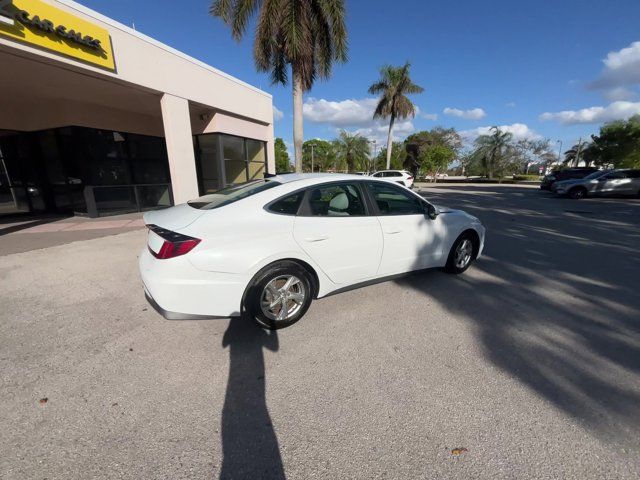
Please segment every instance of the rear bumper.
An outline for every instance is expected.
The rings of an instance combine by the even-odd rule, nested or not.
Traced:
[[[161,315],[168,320],[201,320],[214,319],[229,318],[227,317],[220,317],[203,315],[187,314],[175,312],[171,312],[163,309],[153,298],[149,293],[145,287],[144,289],[145,297],[148,303]]]
[[[248,280],[240,275],[204,271],[196,269],[189,261],[186,256],[163,260],[156,259],[146,248],[140,254],[139,264],[140,272],[146,297],[150,304],[164,317],[171,320],[184,319],[196,319],[227,318],[241,315],[241,308],[242,298]]]

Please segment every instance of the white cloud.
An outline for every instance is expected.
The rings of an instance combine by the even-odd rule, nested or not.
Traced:
[[[546,112],[539,116],[541,121],[557,121],[564,124],[586,124],[599,123],[621,119],[627,119],[633,115],[640,114],[640,102],[617,101],[605,106],[597,106],[574,111],[570,110],[558,112]]]
[[[486,112],[481,108],[476,108],[468,110],[461,110],[456,108],[446,107],[443,111],[444,115],[451,116],[461,118],[469,120],[478,120],[483,118],[486,116]]]
[[[629,89],[624,87],[616,87],[611,89],[604,92],[605,98],[611,101],[620,101],[631,100],[635,98],[637,94]]]
[[[438,118],[438,114],[434,113],[420,113],[420,117],[424,118],[424,119],[432,121],[436,121]]]
[[[515,124],[498,126],[501,131],[505,131],[511,133],[515,141],[525,139],[534,140],[538,140],[542,138],[542,136],[526,125],[521,123],[513,123]],[[486,126],[480,127],[471,130],[461,131],[460,135],[469,143],[473,142],[479,135],[489,135],[493,133],[491,130],[493,126]]]
[[[376,140],[376,147],[378,151],[386,146],[388,133],[388,123],[377,123],[369,127],[356,129],[355,132],[371,140]],[[416,130],[411,120],[404,120],[402,121],[398,121],[394,124],[393,135],[393,141],[401,141]]]
[[[324,99],[308,98],[303,105],[303,115],[305,119],[313,123],[326,124],[334,128],[336,132],[341,128],[352,132],[358,133],[372,140],[375,139],[379,148],[386,145],[389,119],[372,119],[378,100],[374,98],[350,99],[339,101],[332,101]],[[401,140],[415,130],[412,119],[400,119],[395,122],[393,135],[395,140]],[[416,107],[416,113],[422,116],[418,107]]]
[[[640,41],[636,41],[621,50],[609,52],[607,56],[603,61],[605,67],[599,78],[589,85],[589,89],[602,90],[605,92],[605,96],[611,100],[627,100],[636,94],[628,89],[621,89],[621,87],[628,87],[640,84]]]
[[[274,105],[273,108],[273,113],[274,119],[275,121],[279,121],[283,119],[284,115],[285,114]]]
[[[305,119],[315,123],[325,123],[340,127],[365,126],[373,121],[373,115],[378,101],[376,98],[352,99],[337,101],[331,101],[323,99],[308,98],[303,105],[303,115]]]

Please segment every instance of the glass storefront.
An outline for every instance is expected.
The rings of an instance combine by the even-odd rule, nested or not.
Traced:
[[[266,171],[266,142],[226,134],[212,133],[196,135],[196,156],[201,194],[206,194],[227,186],[263,178]],[[221,157],[224,162],[218,162]]]
[[[164,138],[79,127],[65,127],[45,131],[20,133],[16,132],[3,132],[0,136],[0,213],[33,212],[54,212],[84,214],[94,216],[137,211],[172,205],[167,153]]]
[[[80,127],[64,127],[38,132],[18,132],[0,131],[0,214],[24,212],[58,212],[96,216],[139,211],[170,206],[173,202],[167,152],[164,138]],[[266,142],[231,135],[214,133],[194,136],[194,147],[200,194],[205,194],[223,187],[263,178],[266,171]]]

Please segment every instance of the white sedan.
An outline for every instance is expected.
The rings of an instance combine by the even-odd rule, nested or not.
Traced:
[[[462,211],[436,207],[408,189],[380,180],[355,175],[321,174],[287,174],[223,189],[217,192],[168,209],[146,213],[144,219],[148,229],[148,243],[141,253],[139,264],[147,300],[167,319],[176,319],[249,316],[263,327],[274,329],[290,326],[304,315],[313,299],[323,297],[333,292],[421,269],[440,267],[451,273],[463,273],[483,250],[485,230],[478,219]]]

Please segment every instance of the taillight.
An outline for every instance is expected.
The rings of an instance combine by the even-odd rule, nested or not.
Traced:
[[[410,176],[406,179],[411,180],[413,180],[414,177],[412,176]]]
[[[157,253],[150,248],[149,249],[153,256],[159,259],[168,259],[183,255],[189,252],[199,244],[202,240],[192,237],[168,230],[162,228],[155,225],[147,225],[148,228],[162,238],[164,241],[162,245]]]

